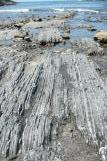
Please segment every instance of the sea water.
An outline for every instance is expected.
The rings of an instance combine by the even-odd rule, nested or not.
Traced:
[[[71,34],[71,35],[73,38],[86,37],[93,37],[94,33],[95,32],[90,32],[86,29],[81,29],[74,27],[77,26],[79,24],[88,24],[92,25],[98,30],[107,30],[107,0],[35,0],[35,2],[33,2],[29,0],[29,2],[19,2],[15,5],[5,6],[0,7],[0,21],[4,21],[4,19],[6,20],[13,21],[17,19],[21,19],[32,16],[33,15],[44,17],[48,16],[55,15],[58,13],[62,13],[65,11],[69,11],[73,10],[78,12],[77,13],[76,16],[72,19],[70,21],[71,27],[75,28]],[[90,17],[92,18],[88,20],[88,17]]]
[[[47,14],[51,14],[51,13],[56,11],[57,12],[62,12],[66,10],[74,10],[80,12],[91,12],[93,13],[102,12],[106,13],[107,11],[107,0],[103,1],[97,0],[37,0],[34,2],[32,2],[29,0],[29,2],[19,2],[15,5],[6,6],[0,7],[0,19],[7,18],[17,18],[25,16],[35,15],[40,14],[42,15]]]

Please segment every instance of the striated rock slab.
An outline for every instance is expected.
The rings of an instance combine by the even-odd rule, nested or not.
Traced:
[[[5,158],[12,160],[21,161],[71,161],[71,157],[74,161],[78,160],[83,161],[98,161],[98,155],[95,147],[86,145],[80,131],[84,134],[85,139],[88,144],[93,144],[98,147],[99,151],[103,158],[106,158],[107,134],[107,91],[102,81],[94,68],[93,62],[88,60],[86,56],[87,52],[85,49],[86,54],[78,53],[73,49],[69,49],[62,52],[57,53],[49,51],[40,56],[35,53],[32,58],[31,53],[23,52],[19,52],[9,47],[7,48],[1,48],[0,57],[0,158],[4,158],[0,161],[5,161]]]

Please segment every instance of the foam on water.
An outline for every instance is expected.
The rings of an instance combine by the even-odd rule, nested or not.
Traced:
[[[77,9],[72,8],[68,9],[60,8],[55,8],[52,10],[61,12],[66,11],[71,11],[84,12],[88,12],[95,13],[99,13],[99,11],[90,9],[76,8]]]
[[[6,12],[11,13],[16,13],[19,12],[17,13],[24,12],[22,13],[30,12],[30,9],[12,9],[10,10],[0,10],[0,13],[8,13]]]
[[[89,12],[94,13],[98,13],[100,12],[96,10],[86,9],[81,8],[78,8],[74,9],[69,9],[72,10],[80,12]]]
[[[63,9],[61,8],[52,9],[55,11],[64,12],[65,11],[64,7]]]

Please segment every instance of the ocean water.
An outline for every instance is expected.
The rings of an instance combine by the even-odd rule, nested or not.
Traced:
[[[47,0],[42,1],[37,0],[36,2],[22,2],[18,3],[15,5],[10,6],[6,6],[0,7],[0,19],[7,18],[17,18],[25,16],[35,15],[39,15],[50,14],[53,12],[61,12],[67,10],[75,10],[79,12],[91,12],[93,13],[102,12],[106,13],[107,11],[107,0],[103,1],[99,0]]]
[[[98,30],[107,30],[107,0],[42,0],[37,0],[34,2],[32,2],[29,0],[31,2],[22,2],[15,4],[17,5],[6,6],[0,7],[0,18],[1,24],[5,20],[13,21],[18,19],[19,20],[23,19],[24,18],[29,17],[33,15],[44,17],[52,15],[56,15],[57,13],[61,13],[65,11],[69,11],[73,10],[78,12],[77,13],[75,17],[70,20],[70,24],[74,29],[72,33],[71,31],[71,37],[77,38],[82,37],[93,37],[94,33],[95,32],[91,32],[84,28],[77,28],[78,24],[88,24],[92,25]],[[89,18],[88,20],[88,17],[91,17],[91,19]]]

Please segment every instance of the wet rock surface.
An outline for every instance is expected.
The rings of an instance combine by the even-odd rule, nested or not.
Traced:
[[[94,69],[93,65],[89,63],[85,55],[77,54],[70,49],[58,54],[52,53],[52,51],[41,56],[39,55],[31,58],[31,60],[27,59],[31,53],[26,53],[14,51],[10,48],[3,49],[2,50],[3,55],[2,58],[1,74],[2,76],[0,85],[1,85],[0,95],[1,101],[1,108],[2,114],[0,118],[0,128],[1,134],[0,145],[0,152],[2,156],[7,157],[19,155],[26,161],[32,160],[34,161],[42,159],[43,160],[67,160],[65,159],[71,160],[70,156],[67,156],[68,151],[66,145],[65,147],[62,145],[66,144],[67,139],[72,141],[68,144],[69,148],[73,142],[74,138],[78,137],[78,142],[76,138],[75,149],[70,148],[73,152],[74,158],[80,158],[81,160],[86,153],[83,154],[82,151],[84,148],[84,144],[88,149],[88,147],[83,140],[80,133],[76,128],[76,123],[78,128],[86,128],[85,133],[86,131],[90,133],[90,137],[92,135],[96,135],[92,126],[92,132],[88,128],[89,125],[85,124],[84,121],[77,117],[77,123],[73,115],[77,116],[82,109],[81,109],[84,104],[82,100],[84,98],[79,97],[85,89],[83,89],[77,82],[83,83],[87,82],[84,88],[87,88],[88,84],[88,73],[92,75],[92,79],[95,79],[95,84],[93,84],[93,88],[96,88],[95,92],[99,91],[100,93],[104,90],[97,87],[99,85],[98,78],[101,82],[97,75],[97,80],[93,73],[94,71],[90,72],[89,68]],[[90,155],[87,159],[92,160],[97,160],[97,158],[94,147],[94,154],[89,147]],[[87,77],[79,77],[81,71],[83,66],[84,66]],[[76,157],[75,150],[79,151],[80,151],[80,155]],[[78,102],[74,101],[78,97]],[[88,137],[87,133],[86,134],[87,140],[88,142]],[[88,88],[87,93],[91,91]],[[10,62],[8,57],[10,54]],[[102,89],[104,87],[100,84]],[[78,106],[78,113],[76,112]],[[79,107],[78,104],[82,104]],[[79,136],[82,140],[79,140]],[[75,93],[77,90],[78,94]],[[7,55],[6,49],[8,51]],[[95,100],[96,102],[99,100]],[[95,137],[94,139],[97,141]],[[91,107],[92,105],[88,106]]]

